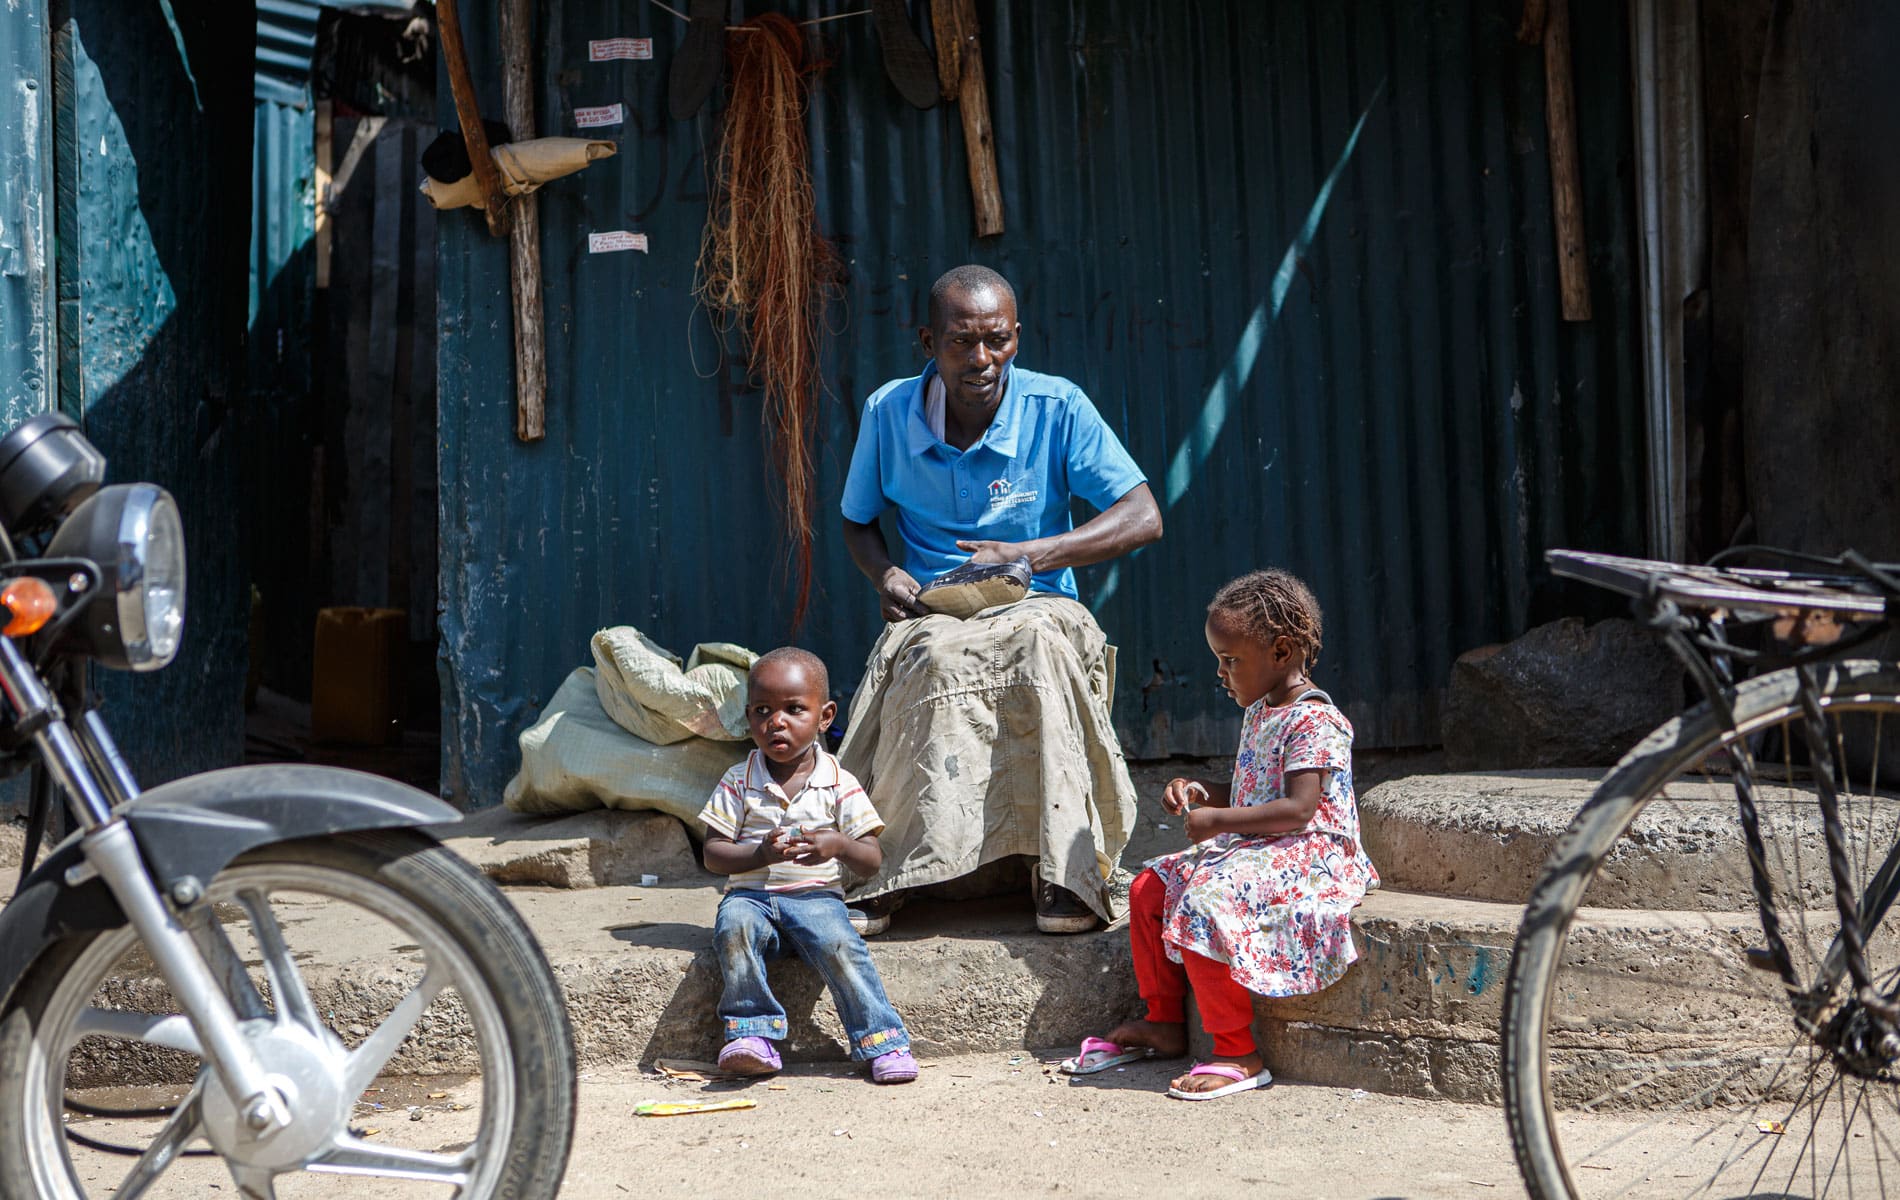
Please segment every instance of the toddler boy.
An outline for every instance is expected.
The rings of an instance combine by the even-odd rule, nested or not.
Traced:
[[[718,1058],[721,1068],[741,1075],[766,1075],[782,1068],[774,1043],[787,1035],[786,1015],[767,984],[766,964],[790,948],[822,976],[834,999],[856,1061],[870,1061],[873,1081],[892,1084],[914,1081],[919,1073],[902,1020],[891,1006],[862,938],[850,924],[843,898],[843,866],[864,877],[876,874],[883,856],[876,836],[885,828],[862,786],[819,743],[837,714],[821,659],[789,646],[762,655],[749,674],[747,716],[756,749],[727,772],[699,816],[708,830],[704,851],[706,869],[729,877],[715,923],[714,940],[724,980],[719,1006],[726,1042]]]

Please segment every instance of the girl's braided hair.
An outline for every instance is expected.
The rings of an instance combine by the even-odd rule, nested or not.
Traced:
[[[1277,636],[1287,636],[1306,653],[1306,666],[1310,670],[1317,662],[1322,642],[1322,616],[1319,604],[1306,583],[1290,573],[1279,569],[1256,570],[1231,581],[1220,588],[1206,609],[1210,615],[1219,612],[1236,622],[1247,636],[1268,644]]]

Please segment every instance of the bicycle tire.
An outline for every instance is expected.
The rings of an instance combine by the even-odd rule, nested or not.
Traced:
[[[1560,839],[1528,901],[1508,972],[1501,1033],[1503,1093],[1513,1149],[1533,1200],[1576,1200],[1595,1195],[1761,1195],[1808,1194],[1885,1192],[1889,1174],[1900,1191],[1900,1082],[1853,1075],[1797,1027],[1782,981],[1750,961],[1748,940],[1761,941],[1761,913],[1729,860],[1745,852],[1738,833],[1722,834],[1693,787],[1708,786],[1735,805],[1732,781],[1688,783],[1731,738],[1705,704],[1655,730],[1612,769]],[[1815,667],[1822,703],[1847,761],[1861,765],[1867,792],[1842,822],[1858,830],[1856,879],[1863,881],[1900,835],[1900,799],[1875,781],[1900,766],[1900,755],[1881,763],[1880,746],[1900,729],[1900,667],[1874,661],[1844,661]],[[1815,816],[1789,749],[1786,780],[1771,786],[1762,831],[1778,872],[1777,911],[1806,981],[1819,972],[1834,902],[1831,876],[1813,877]],[[1623,862],[1605,874],[1611,858],[1658,854],[1672,836],[1671,855],[1707,837],[1709,909],[1661,913],[1606,902],[1641,897],[1590,895],[1601,875],[1607,891],[1643,875]],[[1795,671],[1777,671],[1729,692],[1739,737],[1767,746],[1798,720]],[[1892,917],[1867,933],[1884,987],[1900,977],[1900,944]],[[1841,1114],[1839,1134],[1824,1130],[1837,1097]],[[1658,967],[1640,986],[1622,978]],[[1645,957],[1657,947],[1673,947],[1660,962]],[[1770,1043],[1751,1041],[1786,1023]]]

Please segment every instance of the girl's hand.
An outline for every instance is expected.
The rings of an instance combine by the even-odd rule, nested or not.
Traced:
[[[1190,804],[1205,805],[1209,798],[1207,788],[1198,781],[1179,777],[1168,781],[1161,802],[1168,813],[1178,815],[1185,811]]]
[[[833,861],[851,841],[844,834],[835,830],[820,830],[810,834],[798,845],[793,861],[802,866],[814,866]]]
[[[1210,808],[1195,808],[1188,812],[1185,819],[1185,829],[1192,842],[1199,843],[1209,839],[1221,832],[1218,826],[1218,810]]]

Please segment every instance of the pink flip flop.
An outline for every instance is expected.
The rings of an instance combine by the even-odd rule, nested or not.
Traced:
[[[918,1078],[919,1067],[909,1049],[900,1049],[883,1054],[871,1060],[871,1077],[877,1084],[897,1084],[911,1082]]]
[[[742,1076],[759,1076],[773,1074],[782,1069],[782,1060],[770,1041],[764,1038],[754,1036],[739,1038],[727,1043],[718,1055],[718,1065],[723,1071]]]
[[[1272,1083],[1271,1073],[1264,1066],[1258,1074],[1249,1076],[1236,1067],[1221,1063],[1200,1063],[1193,1066],[1188,1074],[1192,1076],[1216,1076],[1234,1081],[1227,1085],[1207,1091],[1187,1091],[1171,1086],[1167,1094],[1174,1098],[1191,1101],[1211,1100],[1239,1092],[1261,1088]]]
[[[1077,1056],[1063,1061],[1059,1066],[1060,1072],[1071,1075],[1087,1075],[1154,1056],[1156,1052],[1152,1047],[1138,1046],[1125,1047],[1102,1038],[1086,1037],[1081,1043]]]

